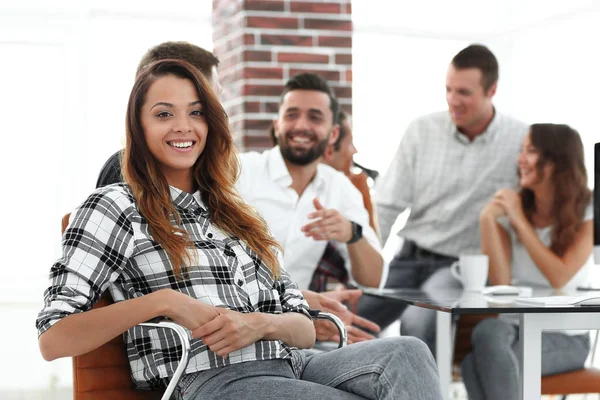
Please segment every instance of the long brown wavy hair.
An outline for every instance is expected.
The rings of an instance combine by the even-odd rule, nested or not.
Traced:
[[[551,178],[554,188],[554,201],[552,213],[553,217],[550,249],[557,255],[562,256],[572,243],[583,219],[585,210],[591,200],[591,192],[587,185],[587,174],[584,162],[584,156],[583,145],[578,132],[567,125],[557,124],[532,124],[529,135],[532,146],[539,152],[540,157],[536,166],[537,173],[541,180],[544,176],[543,168],[548,162],[554,166]],[[523,188],[520,193],[523,209],[530,223],[535,213],[535,195],[532,190]]]
[[[181,277],[182,267],[193,262],[187,249],[193,246],[186,231],[172,224],[171,217],[180,225],[181,217],[171,201],[169,186],[145,140],[141,119],[141,110],[151,85],[160,78],[169,75],[189,80],[195,87],[202,105],[208,128],[205,148],[193,167],[194,183],[208,209],[210,221],[222,230],[244,241],[270,269],[274,278],[280,277],[280,268],[276,252],[282,248],[270,234],[265,222],[254,209],[245,203],[234,188],[239,170],[239,161],[230,131],[226,114],[206,79],[194,66],[182,60],[167,59],[152,63],[137,76],[129,98],[126,119],[126,146],[123,156],[123,173],[125,181],[131,188],[141,214],[148,222],[151,235],[165,250],[170,257],[175,275]]]

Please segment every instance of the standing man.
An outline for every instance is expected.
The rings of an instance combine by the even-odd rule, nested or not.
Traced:
[[[447,267],[461,254],[480,253],[478,218],[480,211],[498,189],[517,185],[515,165],[522,141],[528,129],[527,125],[496,110],[492,101],[497,89],[498,77],[498,63],[495,56],[487,47],[475,44],[467,47],[454,56],[448,68],[446,79],[446,95],[449,111],[435,113],[418,118],[409,125],[385,177],[379,182],[376,195],[379,220],[383,241],[387,240],[392,226],[400,213],[409,207],[410,215],[399,235],[404,239],[402,248],[390,264],[386,288],[420,288],[426,291],[461,286],[451,275]],[[401,316],[401,331],[403,335],[417,336],[426,342],[435,354],[435,312],[414,307],[403,308],[398,305],[363,296],[359,305],[359,314],[385,327]]]

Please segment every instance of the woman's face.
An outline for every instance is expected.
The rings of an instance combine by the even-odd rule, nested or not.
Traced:
[[[530,134],[525,137],[522,146],[518,159],[518,166],[520,181],[520,186],[523,188],[532,189],[550,179],[551,175],[551,165],[547,162],[543,168],[543,177],[538,172],[537,166],[540,159],[540,155],[539,151],[531,142]]]
[[[196,88],[190,80],[177,77],[173,75],[167,75],[156,80],[150,87],[146,96],[146,100],[141,109],[141,121],[146,142],[151,153],[158,161],[162,172],[171,185],[191,176],[192,168],[203,151],[205,146],[208,133],[208,127]]]

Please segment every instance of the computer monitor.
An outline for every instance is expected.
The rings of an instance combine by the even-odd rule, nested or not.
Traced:
[[[596,265],[600,265],[600,143],[596,143],[594,151],[594,188],[593,197],[594,225],[594,260]]]

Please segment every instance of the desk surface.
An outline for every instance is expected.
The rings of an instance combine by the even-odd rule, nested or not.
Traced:
[[[495,295],[484,295],[478,292],[468,292],[458,289],[439,290],[434,292],[423,291],[416,289],[389,289],[361,288],[365,295],[373,296],[397,301],[407,304],[429,309],[446,312],[457,315],[464,314],[481,314],[520,313],[557,313],[600,312],[600,306],[545,307],[527,306],[512,302],[519,296]],[[532,297],[546,297],[558,294],[550,289],[533,289]],[[575,291],[561,294],[571,296],[579,296],[593,294],[589,291]],[[594,292],[600,297],[600,291]]]

